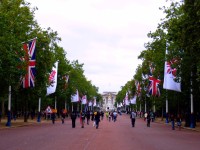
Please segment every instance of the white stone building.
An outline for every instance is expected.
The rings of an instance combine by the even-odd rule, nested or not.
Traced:
[[[116,99],[116,97],[117,93],[115,92],[103,92],[102,96],[103,98],[103,110],[105,111],[109,111],[116,110],[116,107],[114,106]]]

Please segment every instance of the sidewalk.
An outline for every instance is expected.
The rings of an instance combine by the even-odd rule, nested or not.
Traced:
[[[196,127],[194,128],[187,127],[183,126],[185,125],[185,122],[180,123],[182,124],[181,127],[181,128],[191,130],[200,132],[200,122],[198,122],[196,123]],[[165,118],[164,117],[162,121],[162,118],[157,118],[156,117],[155,122],[165,124],[171,126],[171,123],[170,122],[168,123],[165,122]],[[175,128],[177,128],[176,122],[175,124]]]
[[[28,119],[28,121],[26,122],[24,122],[24,118],[18,118],[15,120],[11,120],[11,125],[10,127],[6,126],[7,120],[6,118],[3,118],[0,123],[0,130],[3,129],[9,128],[13,128],[25,126],[32,125],[38,125],[42,123],[47,123],[51,122],[51,120],[47,120],[41,119],[41,122],[37,122],[37,119],[33,119],[32,121],[32,119]]]

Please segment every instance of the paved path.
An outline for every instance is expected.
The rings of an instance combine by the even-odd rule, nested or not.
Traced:
[[[102,122],[101,120],[99,129],[95,129],[92,125],[92,121],[89,125],[85,125],[85,128],[82,129],[78,119],[76,122],[76,128],[71,128],[71,122],[69,119],[65,121],[65,124],[61,124],[60,120],[56,121],[54,125],[49,121],[45,121],[26,126],[14,128],[5,128],[0,130],[0,150],[47,150],[51,149],[60,150],[148,150],[189,150],[200,150],[200,132],[193,131],[191,130],[181,129],[181,131],[177,130],[171,130],[171,126],[160,123],[152,123],[150,128],[146,127],[146,123],[141,119],[136,119],[136,125],[133,129],[131,126],[130,120],[128,115],[124,114],[121,116],[119,116],[116,122],[110,122],[105,119]]]

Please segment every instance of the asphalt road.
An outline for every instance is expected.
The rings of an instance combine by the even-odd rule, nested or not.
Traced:
[[[200,150],[200,132],[189,130],[181,129],[181,131],[177,130],[171,130],[171,126],[159,123],[151,123],[151,127],[147,127],[145,122],[141,119],[136,119],[136,126],[132,128],[129,116],[124,114],[118,117],[116,122],[106,120],[106,118],[100,122],[99,130],[92,126],[92,121],[89,125],[85,125],[82,129],[78,118],[76,121],[76,128],[72,128],[70,119],[67,119],[63,125],[59,119],[54,125],[50,122],[27,126],[14,128],[9,128],[0,130],[0,150],[67,150]]]

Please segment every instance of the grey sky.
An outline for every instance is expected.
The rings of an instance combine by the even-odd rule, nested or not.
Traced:
[[[88,80],[91,80],[93,85],[99,87],[99,92],[109,91],[118,92],[125,83],[133,78],[133,76],[137,67],[141,62],[137,58],[141,51],[144,50],[144,44],[151,40],[147,38],[147,33],[155,30],[160,20],[164,16],[163,12],[159,10],[159,7],[168,4],[163,0],[28,0],[32,5],[30,6],[37,6],[39,10],[35,14],[37,20],[41,27],[45,28],[50,27],[55,31],[57,31],[62,40],[60,44],[67,52],[67,57],[70,61],[77,60],[81,63],[84,63],[84,73]]]

